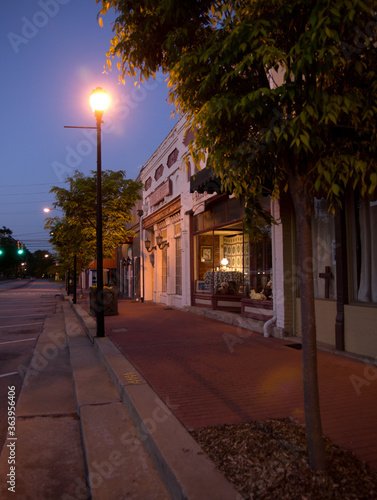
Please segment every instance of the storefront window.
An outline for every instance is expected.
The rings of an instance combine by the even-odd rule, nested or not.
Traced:
[[[196,258],[194,267],[195,277],[195,292],[209,293],[232,294],[242,295],[243,285],[243,232],[242,223],[237,224],[220,227],[208,232],[195,236],[194,241],[194,246]]]
[[[336,272],[335,249],[335,217],[328,209],[328,203],[324,198],[320,199],[314,198],[314,204],[312,222],[312,235],[313,267],[314,289],[315,298],[336,300],[336,283],[335,276]]]
[[[212,206],[210,210],[194,217],[194,232],[200,233],[194,235],[194,293],[222,295],[223,294],[247,298],[272,299],[272,260],[271,227],[266,227],[261,237],[256,241],[251,241],[248,234],[244,232],[244,228],[242,220],[242,201],[235,198],[227,198]],[[205,232],[204,220],[213,220],[213,227]]]
[[[162,251],[162,292],[167,292],[167,247],[164,247]]]
[[[271,232],[271,226],[266,226],[261,235],[254,241],[251,240],[249,235],[245,233],[244,244],[244,273],[245,277],[244,292],[245,297],[253,299],[264,300],[272,298],[272,255]]]
[[[377,304],[377,199],[377,195],[360,198],[356,192],[355,196],[353,229],[352,233],[353,259],[353,296],[355,301],[372,303]]]
[[[176,255],[176,275],[175,273],[176,279],[176,295],[182,295],[182,262],[181,241],[181,237],[176,237],[175,239]]]
[[[212,232],[205,233],[195,236],[194,240],[195,258],[194,266],[195,280],[195,291],[209,293],[213,293],[213,289],[208,280],[208,273],[212,273],[213,269],[213,237]]]

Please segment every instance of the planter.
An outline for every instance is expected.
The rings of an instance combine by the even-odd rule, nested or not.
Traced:
[[[118,315],[118,296],[116,288],[109,288],[107,287],[103,289],[103,299],[104,315],[107,316]],[[97,316],[97,303],[96,299],[97,291],[97,287],[90,287],[90,316]]]

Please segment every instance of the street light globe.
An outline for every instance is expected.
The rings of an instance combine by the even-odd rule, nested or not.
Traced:
[[[92,108],[93,112],[99,111],[102,112],[108,107],[110,100],[110,98],[107,92],[102,89],[101,87],[98,87],[91,93],[90,98],[90,104]]]
[[[42,212],[49,213],[51,209],[46,207],[42,210],[44,211]]]

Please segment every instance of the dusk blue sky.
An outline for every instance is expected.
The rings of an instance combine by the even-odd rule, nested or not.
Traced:
[[[118,83],[119,74],[115,64],[110,74],[103,73],[112,32],[109,18],[104,17],[104,28],[99,27],[97,16],[100,9],[93,0],[13,0],[4,6],[0,20],[1,93],[2,97],[1,135],[0,226],[12,229],[14,238],[24,243],[30,251],[49,248],[47,231],[43,230],[45,215],[42,208],[51,205],[54,198],[48,191],[55,185],[64,186],[64,178],[76,169],[86,174],[96,169],[95,131],[85,131],[77,129],[65,129],[64,125],[95,126],[95,119],[89,104],[89,95],[98,85],[108,91],[112,100],[110,108],[105,112],[102,139],[102,169],[125,170],[128,178],[135,179],[141,168],[157,148],[175,124],[175,120],[171,119],[172,108],[167,101],[168,92],[164,76],[135,88],[133,79],[126,80],[126,86]]]

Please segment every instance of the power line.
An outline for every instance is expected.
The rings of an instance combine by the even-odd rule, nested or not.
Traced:
[[[31,204],[36,203],[43,204],[49,204],[49,202],[44,202],[39,200],[37,201],[28,201],[16,202],[12,202],[0,203],[0,205],[12,205],[17,204],[15,205]]]
[[[0,215],[9,215],[26,214],[38,213],[42,215],[44,215],[39,211],[27,211],[25,212],[12,212],[4,213],[0,213]]]
[[[36,242],[45,241],[49,241],[50,238],[46,237],[47,238],[37,238],[33,239],[25,238],[20,238],[18,235],[17,238],[18,238],[24,242],[26,241],[29,242]]]
[[[46,234],[45,231],[38,231],[40,232],[26,233],[15,233],[19,236],[37,235],[44,235]]]
[[[35,192],[17,193],[2,193],[1,196],[19,196],[30,195],[39,194],[37,195],[44,194],[53,194],[49,192],[51,191],[46,191],[42,192]]]
[[[25,184],[7,185],[0,185],[0,188],[5,187],[5,188],[14,187],[23,187],[42,186],[51,186],[51,183],[42,183],[38,184]],[[59,181],[61,182],[57,182],[56,184],[65,184],[65,181]]]

